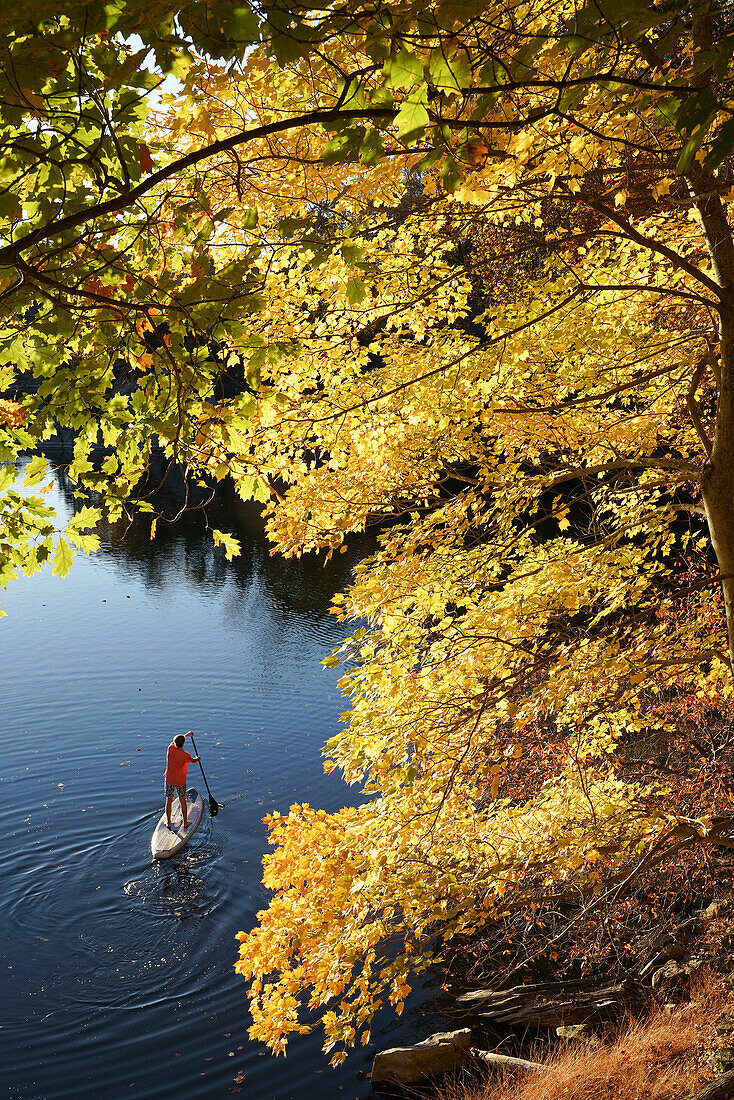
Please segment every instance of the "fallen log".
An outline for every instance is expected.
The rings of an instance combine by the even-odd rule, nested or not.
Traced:
[[[640,1004],[646,997],[645,989],[633,979],[626,979],[602,986],[594,986],[586,980],[514,987],[503,991],[477,991],[458,997],[457,1004],[463,1008],[478,1011],[480,1018],[511,1026],[522,1025],[554,1028],[561,1025],[597,1022],[618,1018],[632,1005]]]
[[[472,1048],[470,1052],[474,1057],[479,1059],[489,1065],[496,1065],[501,1067],[521,1069],[527,1071],[546,1068],[542,1064],[516,1057],[501,1054],[476,1048]]]
[[[585,992],[598,988],[598,981],[590,977],[579,979],[571,979],[567,981],[555,981],[528,985],[516,986],[503,990],[480,989],[463,994],[456,998],[456,1006],[470,1012],[482,1007],[488,1002],[494,1002],[495,998],[522,993],[533,995]]]
[[[704,1088],[688,1098],[688,1100],[734,1100],[734,1070],[730,1070],[706,1086]]]

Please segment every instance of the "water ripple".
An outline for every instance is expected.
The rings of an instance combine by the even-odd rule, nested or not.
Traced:
[[[2,770],[0,777],[0,850],[3,1006],[0,1022],[0,1062],[5,1093],[14,1100],[168,1100],[204,1100],[240,1092],[250,1100],[329,1100],[367,1096],[369,1089],[354,1076],[368,1054],[360,1054],[335,1074],[327,1068],[316,1037],[300,1037],[287,1061],[273,1061],[246,1036],[249,1023],[244,985],[233,971],[237,930],[251,927],[263,902],[260,864],[266,845],[263,813],[305,800],[331,809],[354,795],[321,769],[321,744],[337,730],[342,706],[334,675],[319,663],[347,631],[326,613],[333,592],[348,579],[355,552],[323,569],[321,562],[279,563],[270,558],[254,517],[218,499],[210,522],[242,539],[243,557],[231,564],[204,543],[197,515],[151,544],[146,530],[106,531],[103,553],[77,562],[64,582],[46,572],[17,582],[4,595],[4,656],[0,671]],[[173,734],[193,727],[213,794],[225,806],[213,821],[207,816],[189,844],[173,859],[155,864],[149,850],[150,834],[162,809],[165,748]],[[49,495],[68,518],[75,501],[62,481]]]

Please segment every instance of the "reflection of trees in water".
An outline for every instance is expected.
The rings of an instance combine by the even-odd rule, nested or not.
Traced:
[[[326,616],[332,595],[349,582],[354,565],[375,547],[374,541],[366,536],[351,540],[347,553],[337,555],[324,566],[324,555],[311,554],[298,559],[287,559],[279,555],[271,556],[258,505],[241,501],[230,484],[220,483],[213,491],[198,489],[198,497],[190,497],[190,507],[172,523],[159,518],[154,541],[150,539],[151,516],[139,515],[132,521],[102,522],[98,530],[101,540],[100,555],[111,559],[122,573],[139,576],[147,587],[162,590],[173,584],[219,587],[229,581],[244,593],[258,582],[284,610],[320,618]],[[148,498],[162,516],[176,516],[184,501],[183,480],[170,476]],[[234,533],[241,543],[241,556],[228,563],[222,549],[215,549],[205,523],[212,527]],[[72,485],[62,467],[56,471],[60,490],[70,510],[78,510],[83,503],[74,497]],[[199,505],[206,501],[206,520]]]

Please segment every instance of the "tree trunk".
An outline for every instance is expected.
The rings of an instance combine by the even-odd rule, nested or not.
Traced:
[[[710,454],[704,466],[701,479],[702,495],[712,543],[720,569],[725,608],[730,666],[734,669],[734,243],[728,217],[717,191],[717,180],[695,169],[688,175],[687,182],[699,214],[712,263],[714,276],[721,288],[719,299],[720,372],[715,428]]]
[[[649,994],[640,984],[629,978],[615,983],[587,988],[587,982],[551,983],[532,986],[522,986],[498,992],[487,990],[466,994],[457,999],[457,1007],[478,1012],[480,1018],[510,1026],[556,1027],[562,1025],[614,1020],[625,1013],[630,1006],[643,1003]]]
[[[725,609],[730,663],[734,666],[734,292],[727,290],[721,303],[720,324],[720,360],[721,378],[717,403],[716,423],[711,453],[704,467],[701,480],[702,495],[712,543],[720,570]]]
[[[724,1074],[715,1081],[706,1086],[701,1090],[688,1098],[688,1100],[734,1100],[734,1069]]]

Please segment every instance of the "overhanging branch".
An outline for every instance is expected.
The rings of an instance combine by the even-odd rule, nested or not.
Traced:
[[[331,109],[310,112],[239,132],[195,151],[154,172],[132,189],[126,190],[116,197],[37,228],[10,244],[0,248],[0,267],[14,267],[16,259],[34,245],[103,216],[114,214],[131,206],[158,185],[203,161],[263,137],[293,128],[354,119],[375,118],[392,119],[397,108]]]

